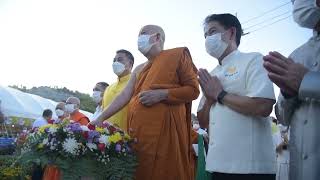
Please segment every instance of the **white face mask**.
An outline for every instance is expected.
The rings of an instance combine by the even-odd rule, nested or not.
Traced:
[[[194,130],[198,130],[200,128],[199,124],[193,124],[193,128]]]
[[[151,44],[150,43],[149,41],[151,36],[153,35],[140,35],[138,38],[138,49],[141,53],[145,55],[146,54],[147,54],[155,43]]]
[[[95,103],[100,103],[102,99],[101,94],[103,93],[100,91],[93,91],[92,97]]]
[[[115,62],[112,64],[113,70],[113,72],[118,76],[120,76],[125,70],[125,65],[119,62]]]
[[[222,33],[217,33],[210,36],[207,36],[205,41],[205,45],[207,53],[216,58],[220,58],[227,48],[228,46],[228,44],[222,40]]]
[[[64,115],[64,111],[60,109],[56,109],[55,111],[57,116],[60,117]]]
[[[317,0],[295,0],[293,6],[293,15],[294,21],[302,27],[313,29],[315,28],[320,19],[320,10],[318,6],[317,8],[316,1]]]
[[[66,112],[71,113],[73,113],[75,110],[75,106],[77,105],[73,104],[66,104],[65,107]]]

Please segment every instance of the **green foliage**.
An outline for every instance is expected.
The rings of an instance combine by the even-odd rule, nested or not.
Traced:
[[[24,155],[19,157],[18,162],[21,166],[30,167],[35,162],[37,162],[44,166],[44,165],[49,164],[53,164],[59,167],[62,172],[62,179],[67,180],[71,179],[76,180],[80,179],[80,177],[93,177],[97,180],[132,180],[133,178],[134,171],[137,165],[137,160],[135,156],[128,155],[128,157],[111,157],[109,163],[105,164],[98,162],[91,156],[85,156],[81,158],[77,159],[66,157],[59,157],[53,160],[47,155],[39,152],[29,151]]]
[[[21,165],[16,162],[17,158],[17,156],[11,155],[8,155],[4,156],[0,156],[0,179],[3,180],[18,180],[27,179],[28,176],[29,178],[32,170],[32,168],[30,165],[26,166]]]
[[[15,151],[15,146],[6,146],[8,147],[4,147],[0,149],[0,155],[10,155],[14,153]]]
[[[106,180],[104,179],[111,180],[129,180],[133,179],[132,175],[136,165],[135,157],[131,158],[124,159],[114,158],[110,158],[112,159],[107,165],[100,163],[93,159],[88,157],[86,157],[79,159],[75,160],[71,159],[57,159],[56,164],[62,171],[63,179],[80,179],[80,177],[93,177],[97,180]]]
[[[45,98],[50,99],[57,102],[65,102],[67,98],[72,96],[77,97],[79,98],[81,102],[80,109],[94,113],[96,104],[95,103],[92,99],[89,94],[82,93],[78,91],[74,91],[70,90],[65,87],[61,88],[57,87],[47,87],[49,86],[32,87],[31,89],[27,89],[25,86],[21,86],[13,85],[14,86],[9,86],[11,87],[27,93],[38,95]]]
[[[9,166],[15,161],[15,157],[10,155],[1,155],[0,158],[0,164],[1,168],[3,166]]]

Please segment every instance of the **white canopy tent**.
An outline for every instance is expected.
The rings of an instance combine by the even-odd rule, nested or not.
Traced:
[[[15,88],[5,87],[0,85],[0,103],[1,101],[0,108],[4,115],[9,117],[12,116],[16,117],[25,118],[35,119],[41,116],[43,111],[46,109],[51,109],[53,112],[53,116],[56,117],[55,110],[54,112],[57,102],[35,95],[27,93],[14,89]],[[90,118],[93,114],[85,111],[80,111]]]

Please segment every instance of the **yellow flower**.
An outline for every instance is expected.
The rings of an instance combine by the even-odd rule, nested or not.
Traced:
[[[22,171],[23,170],[19,167],[8,167],[2,170],[2,174],[6,177],[16,177],[20,175]]]
[[[127,134],[125,134],[124,137],[125,140],[130,140],[132,138]]]
[[[95,130],[101,134],[105,133],[106,132],[103,128],[99,127],[95,127],[97,128]]]
[[[70,124],[70,119],[66,118],[64,119],[63,119],[62,123],[60,125],[63,127],[68,126],[66,125]]]
[[[121,140],[122,140],[122,137],[120,133],[118,132],[113,135],[109,137],[109,139],[110,143],[116,143]]]
[[[56,125],[49,124],[44,126],[43,126],[39,128],[39,132],[42,133],[46,132],[45,131],[45,129],[52,127],[56,127]]]
[[[44,146],[42,143],[40,144],[38,144],[37,148],[40,149],[42,149]]]

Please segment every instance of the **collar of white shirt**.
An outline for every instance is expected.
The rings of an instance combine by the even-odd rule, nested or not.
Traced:
[[[225,57],[223,59],[221,62],[221,66],[225,66],[225,65],[230,63],[231,62],[235,59],[237,58],[233,58],[239,54],[239,50],[235,49],[237,50],[235,50],[230,53]]]

